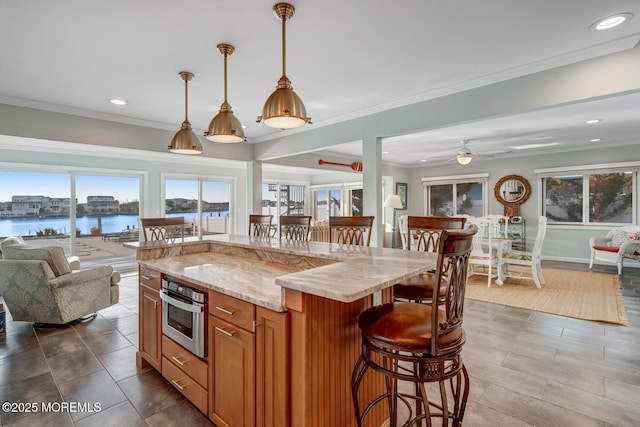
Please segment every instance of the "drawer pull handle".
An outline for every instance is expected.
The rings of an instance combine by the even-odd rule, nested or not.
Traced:
[[[174,361],[181,366],[185,366],[186,362],[181,361],[178,357],[173,356],[171,357],[173,361]]]
[[[185,387],[180,384],[179,381],[181,380],[171,380],[172,384],[180,390],[183,391],[185,390]]]
[[[151,280],[151,277],[144,275],[141,276],[141,277],[146,280]]]
[[[230,315],[234,315],[236,311],[230,310],[224,307],[222,307],[216,306],[216,309],[226,314]]]
[[[230,337],[232,337],[234,336],[234,332],[229,332],[224,329],[225,328],[215,327],[216,330]]]

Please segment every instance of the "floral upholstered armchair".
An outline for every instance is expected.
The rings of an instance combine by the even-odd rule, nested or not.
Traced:
[[[14,241],[2,241],[2,258],[0,262],[0,292],[14,320],[46,324],[64,324],[76,320],[117,303],[119,298],[118,283],[120,279],[119,273],[113,271],[112,266],[100,266],[85,270],[72,270],[62,248],[57,246],[38,248]]]
[[[591,250],[591,257],[589,267],[591,271],[595,260],[617,264],[618,269],[618,275],[622,274],[624,258],[640,261],[640,227],[636,226],[625,226],[613,229],[604,237],[591,237],[589,243]]]

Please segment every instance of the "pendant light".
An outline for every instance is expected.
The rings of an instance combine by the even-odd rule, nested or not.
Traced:
[[[285,3],[277,3],[273,8],[274,13],[282,22],[282,76],[279,80],[276,90],[272,93],[265,103],[263,109],[262,116],[258,116],[257,122],[263,121],[266,126],[279,129],[287,129],[299,127],[307,123],[311,123],[311,118],[307,116],[305,107],[299,96],[294,92],[290,81],[286,75],[286,21],[290,19],[293,15],[295,10],[291,4]]]
[[[227,44],[218,44],[217,49],[224,58],[224,100],[217,115],[211,121],[207,132],[205,132],[205,137],[212,141],[222,143],[235,143],[245,141],[244,131],[240,122],[233,113],[231,106],[227,101],[227,57],[231,55],[234,51],[234,46]]]
[[[181,129],[176,133],[168,147],[169,151],[173,153],[194,155],[195,154],[203,154],[203,149],[199,138],[193,131],[190,123],[188,120],[188,82],[195,76],[191,73],[186,71],[181,71],[179,74],[185,82],[185,119],[182,124]]]

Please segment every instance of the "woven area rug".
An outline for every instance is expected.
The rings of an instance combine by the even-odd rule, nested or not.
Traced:
[[[523,279],[507,278],[503,286],[496,285],[494,280],[488,289],[486,276],[475,275],[468,278],[465,298],[526,309],[586,320],[598,321],[628,326],[629,325],[617,275],[589,272],[552,269],[543,269],[543,274],[546,282],[541,289],[536,288],[535,283],[531,280]]]

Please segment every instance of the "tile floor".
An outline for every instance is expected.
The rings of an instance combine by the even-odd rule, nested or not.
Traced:
[[[640,425],[640,269],[627,268],[621,282],[631,327],[625,327],[578,320],[468,300],[465,307],[465,329],[468,333],[463,356],[471,376],[471,392],[464,423],[465,427],[480,426],[608,427]],[[87,406],[84,412],[15,413],[1,412],[2,426],[199,426],[212,424],[153,369],[137,369],[135,363],[137,340],[137,275],[124,277],[121,283],[120,304],[100,312],[95,320],[63,329],[35,329],[28,323],[7,321],[7,336],[0,338],[0,401],[5,402],[87,402],[100,404],[100,411]],[[587,269],[579,264],[546,263],[545,267]],[[600,271],[615,273],[614,268],[598,267]]]

